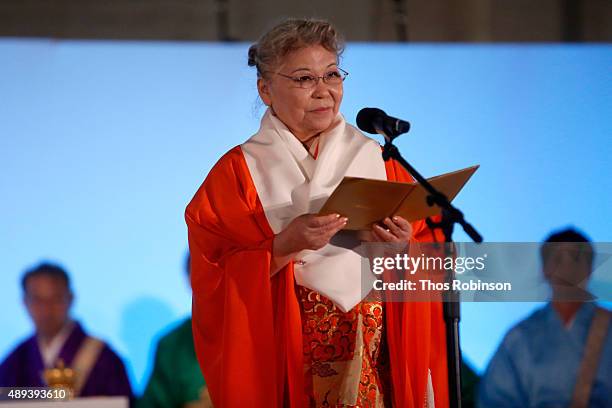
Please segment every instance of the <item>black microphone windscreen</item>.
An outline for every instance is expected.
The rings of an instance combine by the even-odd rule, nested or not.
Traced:
[[[386,116],[385,112],[380,109],[376,108],[362,108],[358,113],[356,119],[356,123],[359,128],[363,131],[374,134],[378,132],[377,131],[374,125],[375,122],[379,121]]]

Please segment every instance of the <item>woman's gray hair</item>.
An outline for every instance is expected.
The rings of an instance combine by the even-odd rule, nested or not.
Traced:
[[[271,71],[286,55],[295,50],[309,46],[319,45],[340,57],[344,49],[344,40],[336,29],[328,21],[317,19],[287,19],[274,27],[263,35],[258,41],[249,48],[248,55],[248,66],[256,66],[258,78],[263,77],[266,72]]]

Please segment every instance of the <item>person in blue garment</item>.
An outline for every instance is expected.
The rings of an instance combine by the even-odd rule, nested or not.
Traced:
[[[594,253],[589,240],[581,233],[573,229],[566,229],[550,235],[541,247],[543,274],[552,288],[552,300],[509,331],[490,362],[479,386],[479,407],[508,407],[612,407],[612,326],[610,322],[610,312],[596,305],[585,289],[592,272]]]
[[[65,270],[59,266],[47,263],[43,263],[23,274],[22,283],[25,307],[35,327],[35,333],[16,347],[0,365],[0,387],[43,387],[47,385],[44,376],[44,370],[63,365],[76,371],[75,396],[125,396],[132,399],[132,391],[123,362],[118,356],[106,343],[87,334],[80,323],[70,318],[70,310],[74,298],[69,277]]]

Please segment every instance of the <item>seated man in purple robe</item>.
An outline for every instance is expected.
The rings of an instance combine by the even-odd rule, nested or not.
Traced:
[[[55,265],[43,263],[25,273],[22,279],[22,285],[24,293],[24,303],[35,327],[35,334],[18,345],[0,365],[0,387],[43,387],[47,385],[44,374],[45,370],[64,364],[76,373],[73,387],[75,396],[125,396],[132,398],[131,387],[122,361],[107,344],[86,334],[79,323],[71,319],[69,313],[73,300],[73,296],[68,275],[63,269]]]

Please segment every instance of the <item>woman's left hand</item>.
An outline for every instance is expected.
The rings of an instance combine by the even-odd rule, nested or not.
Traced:
[[[412,226],[407,220],[399,216],[394,216],[391,218],[388,217],[383,220],[383,224],[388,228],[382,228],[379,224],[375,224],[365,240],[372,242],[408,242],[412,236]]]

